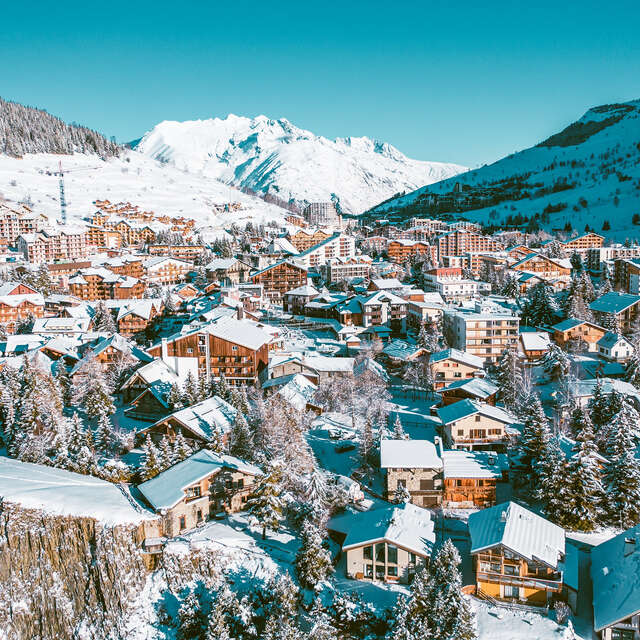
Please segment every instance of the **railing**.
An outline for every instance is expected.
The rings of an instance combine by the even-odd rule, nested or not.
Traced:
[[[528,611],[541,614],[543,613],[548,614],[548,607],[530,605],[517,602],[510,600],[499,600],[487,594],[479,588],[476,588],[474,595],[479,599],[487,602],[494,606],[508,609],[514,611]]]
[[[535,577],[527,576],[513,576],[509,575],[478,571],[476,575],[477,579],[481,581],[496,582],[502,584],[528,588],[548,590],[558,592],[562,592],[562,581],[547,580]]]

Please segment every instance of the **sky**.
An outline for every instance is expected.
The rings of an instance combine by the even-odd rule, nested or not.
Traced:
[[[623,0],[611,2],[490,2],[394,1],[256,2],[252,0],[162,2],[108,0],[103,2],[64,0],[57,3],[36,1],[3,3],[0,15],[0,97],[43,108],[65,120],[81,123],[123,142],[138,138],[160,121],[198,119],[228,115],[284,117],[300,127],[327,137],[366,136],[391,143],[410,157],[478,166],[532,145],[577,119],[591,106],[640,98],[640,2]]]

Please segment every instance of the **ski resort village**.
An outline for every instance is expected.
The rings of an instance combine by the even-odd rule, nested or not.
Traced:
[[[363,139],[333,142],[268,118],[161,124],[137,143],[122,147],[96,133],[15,103],[0,102],[0,346],[0,639],[294,640],[639,640],[640,628],[640,241],[640,102],[600,106],[540,145],[479,169],[412,161],[390,147]],[[325,168],[340,156],[346,179],[342,191],[327,182]],[[308,169],[295,151],[301,139],[313,148],[318,168]],[[387,171],[396,180],[368,188],[346,165],[373,179]],[[261,154],[280,154],[273,173]]]

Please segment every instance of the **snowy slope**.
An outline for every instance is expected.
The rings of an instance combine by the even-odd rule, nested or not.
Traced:
[[[540,224],[547,228],[563,227],[568,220],[580,232],[586,224],[600,231],[604,220],[610,220],[611,231],[608,235],[620,240],[626,237],[640,237],[640,227],[631,225],[632,214],[640,212],[640,100],[623,104],[605,105],[591,109],[580,119],[536,146],[508,156],[497,162],[444,181],[424,187],[404,196],[382,203],[372,211],[377,216],[385,216],[395,212],[410,215],[432,213],[426,205],[425,193],[450,194],[456,182],[475,188],[491,188],[495,196],[494,202],[488,206],[466,210],[454,216],[499,224],[509,215],[532,216],[543,211],[547,206],[558,207],[566,204],[566,209],[550,213],[548,222]],[[566,181],[569,188],[550,193],[552,187]]]
[[[194,174],[218,179],[226,183],[302,203],[335,200],[345,212],[360,213],[378,202],[395,194],[438,181],[466,170],[460,165],[412,160],[390,145],[364,137],[330,140],[298,128],[285,119],[273,120],[261,115],[253,119],[230,115],[226,118],[182,122],[166,121],[159,124],[142,138],[136,148],[146,155]]]
[[[30,199],[36,211],[56,220],[60,213],[58,178],[45,172],[56,171],[61,160],[65,174],[65,190],[69,220],[79,219],[91,214],[95,209],[92,202],[97,199],[108,199],[114,202],[127,201],[157,213],[194,218],[200,227],[210,227],[214,235],[233,222],[241,224],[250,220],[254,222],[283,221],[286,211],[255,197],[244,194],[236,189],[204,176],[186,172],[158,162],[136,151],[125,151],[121,157],[102,160],[98,156],[79,154],[62,156],[50,154],[27,154],[21,159],[0,155],[0,193],[5,199],[15,201]],[[243,205],[242,210],[217,214],[212,205],[239,202]]]

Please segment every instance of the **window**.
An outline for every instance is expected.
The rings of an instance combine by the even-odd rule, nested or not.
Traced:
[[[509,585],[505,585],[504,588],[504,597],[507,598],[519,598],[519,588],[516,586]]]
[[[416,554],[412,553],[409,553],[409,563],[413,565],[415,565],[416,561]]]
[[[375,545],[376,547],[376,562],[380,562],[384,563],[385,561],[385,544],[384,543]]]
[[[635,636],[634,630],[612,629],[611,636],[611,640],[634,640]]]
[[[420,482],[420,490],[422,491],[433,490],[434,488],[434,483],[433,479],[421,479]]]
[[[397,482],[397,489],[399,489],[401,487],[406,488],[406,479],[399,479]]]
[[[197,521],[198,523],[202,522],[203,517],[202,516],[202,512],[203,511],[199,510],[197,512]]]
[[[373,565],[369,564],[368,564],[366,565],[365,566],[365,577],[369,578],[373,578]]]
[[[188,354],[193,354],[193,349],[192,347],[188,347],[186,351],[187,351]]]
[[[237,345],[233,345],[232,347],[232,351],[236,351],[238,350],[238,346]]]
[[[192,498],[200,497],[201,493],[201,489],[199,485],[195,487],[191,487],[187,488],[186,493],[187,497]]]
[[[388,566],[387,569],[387,574],[388,576],[397,577],[398,573],[398,568],[395,566]]]
[[[373,558],[373,545],[368,546],[364,547],[363,552],[363,558],[366,560],[372,560]]]
[[[479,422],[481,421],[481,417],[480,415],[476,415],[475,418],[475,422]]]
[[[186,523],[185,516],[181,516],[179,519],[179,529],[181,530],[185,529],[186,525]]]
[[[398,560],[398,550],[395,546],[391,545],[387,545],[387,562],[393,564],[397,564]]]

